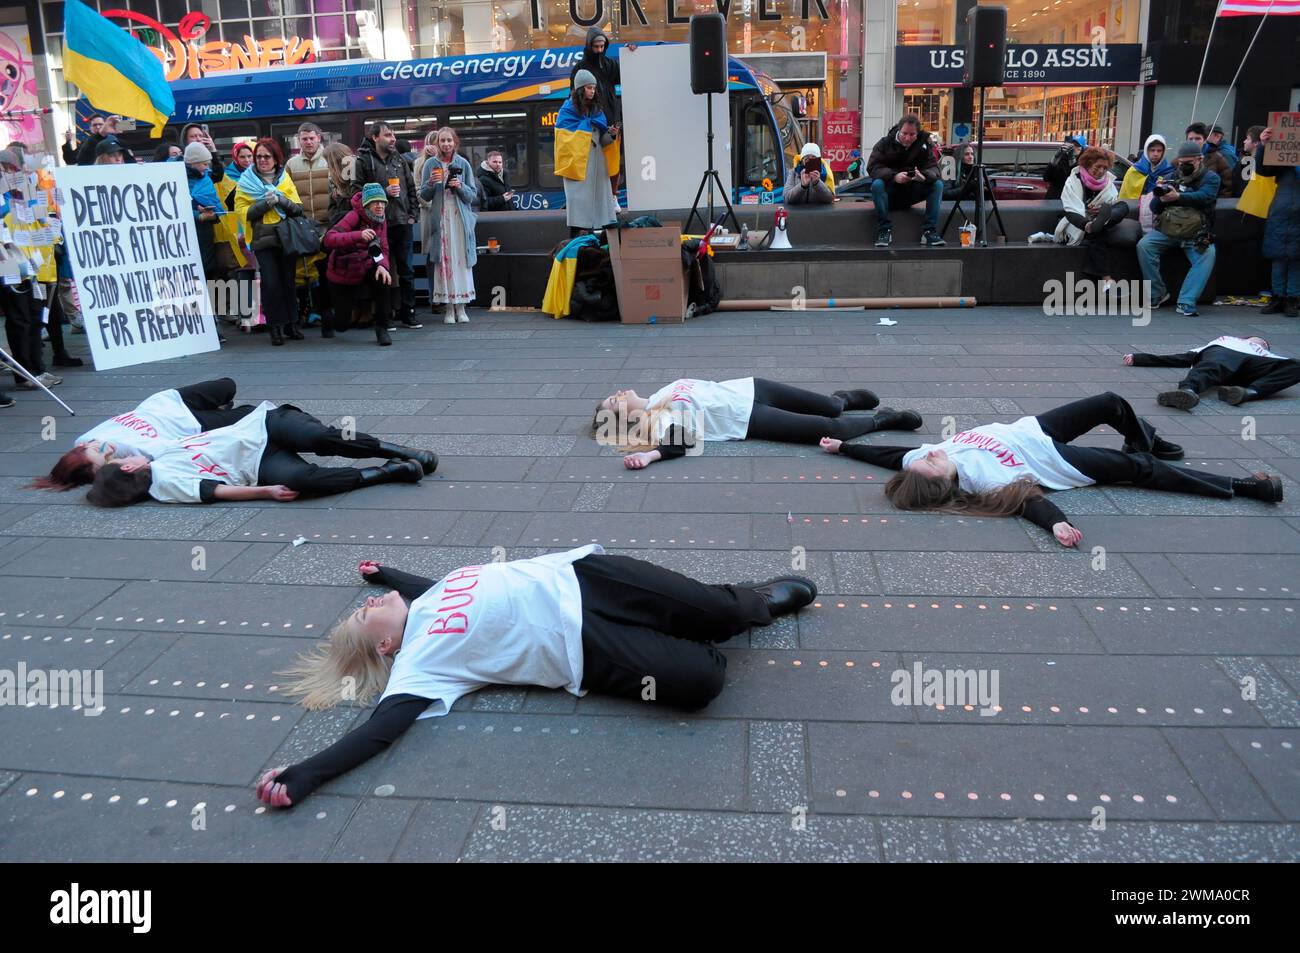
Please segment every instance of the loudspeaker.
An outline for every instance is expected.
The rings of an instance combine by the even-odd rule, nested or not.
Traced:
[[[720,13],[692,15],[690,23],[691,87],[693,94],[705,94],[724,93],[728,92],[725,19]]]
[[[1001,87],[1004,83],[1008,12],[1006,7],[996,6],[977,6],[968,11],[966,25],[967,33],[963,85],[969,87]]]

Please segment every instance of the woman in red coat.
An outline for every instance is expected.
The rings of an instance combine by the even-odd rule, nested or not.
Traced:
[[[369,297],[373,303],[373,324],[378,344],[386,347],[392,344],[387,328],[392,282],[386,221],[387,195],[378,183],[368,183],[352,200],[352,209],[325,234],[323,244],[329,253],[326,276],[331,286],[335,326],[322,328],[322,336],[329,338],[351,326],[354,304],[358,297]]]

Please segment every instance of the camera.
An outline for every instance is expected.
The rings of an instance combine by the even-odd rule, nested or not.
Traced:
[[[367,246],[367,252],[369,256],[377,260],[381,260],[383,256],[382,245],[378,239],[372,239]]]
[[[1162,197],[1174,191],[1173,187],[1165,183],[1161,183],[1153,187],[1153,191],[1157,196]]]
[[[801,171],[821,175],[821,160],[815,156],[805,156],[801,162]]]

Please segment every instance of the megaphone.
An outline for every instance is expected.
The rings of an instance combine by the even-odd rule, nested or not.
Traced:
[[[775,213],[774,232],[773,240],[768,247],[772,249],[791,249],[786,226],[788,214],[784,208],[777,208]]]

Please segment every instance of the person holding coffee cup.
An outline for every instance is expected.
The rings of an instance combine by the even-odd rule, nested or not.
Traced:
[[[431,305],[435,308],[444,305],[444,324],[468,323],[467,307],[475,298],[472,270],[477,260],[475,230],[477,215],[473,207],[478,193],[478,183],[469,162],[458,154],[459,138],[454,128],[444,127],[432,134],[435,153],[422,161],[419,197],[423,212],[421,222],[421,243],[426,252]]]
[[[359,147],[356,154],[353,194],[361,192],[366,184],[376,183],[387,197],[387,213],[388,239],[395,280],[393,298],[394,311],[400,325],[409,328],[423,327],[415,319],[414,280],[411,259],[412,232],[417,212],[416,201],[416,185],[410,167],[397,149],[395,133],[387,123],[377,122],[370,126],[367,137]],[[388,315],[376,313],[375,320],[389,322],[384,326],[393,327]]]

